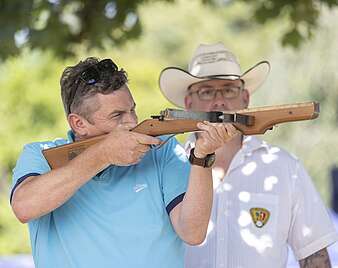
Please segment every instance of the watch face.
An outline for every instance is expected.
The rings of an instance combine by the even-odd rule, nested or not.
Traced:
[[[212,154],[208,156],[206,160],[206,167],[211,167],[215,161],[216,157],[215,154]]]

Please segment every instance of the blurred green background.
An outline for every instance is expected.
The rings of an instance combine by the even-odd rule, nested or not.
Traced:
[[[139,120],[145,119],[172,105],[161,95],[158,86],[158,79],[161,69],[168,66],[179,66],[185,69],[193,51],[199,43],[222,42],[238,56],[243,71],[263,59],[269,60],[273,69],[265,84],[252,96],[250,107],[308,101],[319,101],[321,106],[320,118],[314,120],[281,125],[264,135],[265,140],[283,147],[300,158],[310,173],[319,192],[328,205],[330,200],[330,169],[338,164],[338,11],[336,1],[264,1],[236,1],[197,1],[179,0],[175,1],[125,1],[124,14],[129,10],[135,12],[120,18],[115,6],[105,6],[109,16],[118,16],[117,24],[105,27],[105,22],[99,22],[95,25],[88,25],[92,31],[87,39],[75,39],[68,43],[63,30],[59,32],[52,29],[47,37],[40,36],[27,42],[24,34],[16,38],[17,46],[12,45],[15,40],[9,38],[8,24],[19,28],[28,23],[24,13],[20,13],[17,17],[6,8],[5,1],[0,3],[0,23],[8,22],[5,28],[0,27],[0,98],[1,102],[0,147],[0,255],[7,255],[30,252],[27,228],[14,218],[9,205],[9,193],[11,178],[11,171],[24,144],[30,142],[64,137],[68,127],[65,119],[60,97],[59,78],[65,66],[73,65],[86,56],[110,57],[128,72],[132,91],[136,100]],[[35,29],[43,29],[43,4],[56,5],[61,3],[67,7],[70,14],[77,6],[66,6],[67,1],[32,1],[25,2],[39,7],[39,19],[35,19]],[[113,36],[112,40],[103,40],[99,34],[108,31]],[[68,1],[86,5],[97,1]],[[67,22],[76,25],[76,19]],[[109,3],[123,3],[117,0]],[[21,1],[10,1],[17,4]],[[281,4],[273,6],[273,2]]]

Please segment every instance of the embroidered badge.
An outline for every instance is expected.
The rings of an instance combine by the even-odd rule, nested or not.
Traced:
[[[251,208],[250,211],[251,216],[254,223],[256,227],[261,228],[267,223],[269,219],[270,213],[267,209],[263,208]]]

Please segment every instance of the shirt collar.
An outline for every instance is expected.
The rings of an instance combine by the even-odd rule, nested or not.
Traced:
[[[268,144],[264,141],[254,136],[244,136],[243,138],[243,142],[241,150],[243,154],[250,154],[255,151],[260,149],[264,149],[268,150]]]
[[[70,129],[67,133],[67,138],[69,142],[74,142],[75,140],[75,135],[73,131],[71,130]]]
[[[184,148],[187,154],[189,154],[191,149],[195,147],[195,143],[196,139],[195,133],[191,133],[188,137],[184,145]]]

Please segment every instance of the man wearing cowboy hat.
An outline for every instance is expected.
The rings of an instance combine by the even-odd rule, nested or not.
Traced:
[[[212,212],[205,241],[199,246],[187,246],[186,268],[201,268],[273,267],[286,267],[289,244],[302,267],[331,267],[326,247],[335,242],[338,238],[325,207],[313,185],[309,176],[299,160],[280,148],[268,144],[253,136],[244,136],[240,134],[216,151],[216,159],[213,169],[214,197]],[[251,94],[265,81],[271,67],[267,61],[262,61],[243,73],[234,54],[227,50],[222,43],[208,45],[200,45],[196,50],[190,62],[188,71],[173,67],[166,68],[161,73],[159,82],[162,93],[175,105],[193,111],[227,111],[248,108]],[[191,135],[184,146],[188,152],[194,147],[196,135]]]

